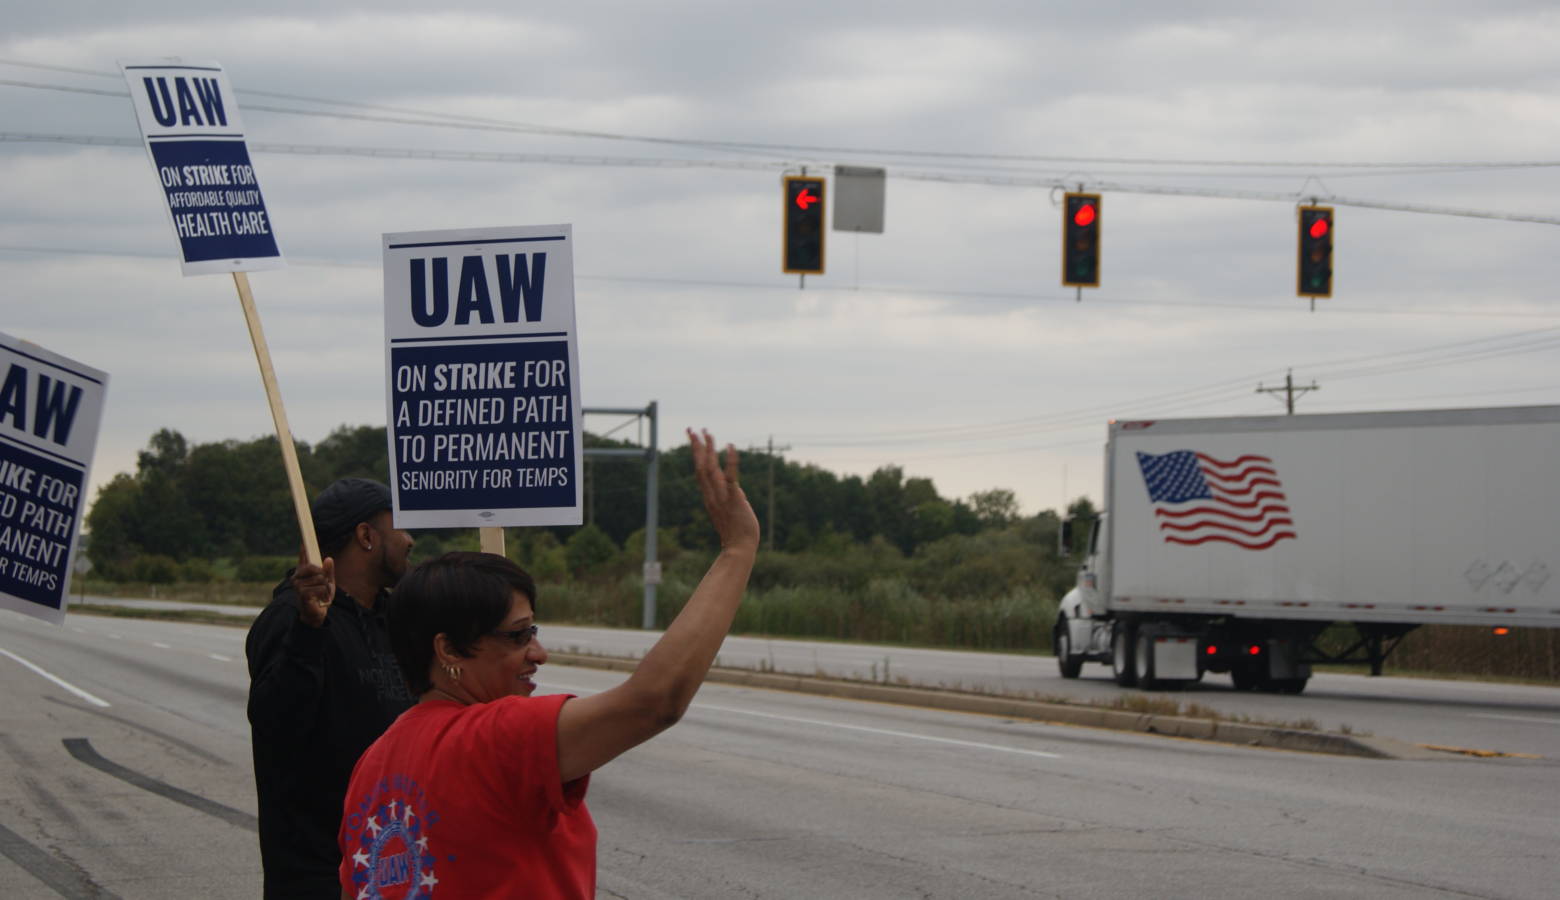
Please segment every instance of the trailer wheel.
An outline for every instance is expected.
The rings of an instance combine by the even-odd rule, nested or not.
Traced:
[[[1135,629],[1128,622],[1116,621],[1112,627],[1112,669],[1115,683],[1122,687],[1130,687],[1136,684],[1137,676],[1134,657]]]
[[[1053,632],[1053,647],[1061,677],[1065,679],[1075,679],[1079,677],[1083,661],[1082,657],[1073,655],[1071,649],[1070,632],[1065,618],[1059,618]]]
[[[1137,686],[1142,690],[1157,690],[1161,685],[1155,674],[1154,667],[1154,642],[1152,636],[1146,633],[1139,632],[1136,638],[1135,647],[1135,666]]]

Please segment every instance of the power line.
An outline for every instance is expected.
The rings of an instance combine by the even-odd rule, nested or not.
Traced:
[[[1110,403],[1039,416],[988,424],[971,424],[930,428],[866,433],[861,432],[796,434],[793,438],[813,446],[869,446],[909,441],[940,442],[995,439],[1047,431],[1064,430],[1084,422],[1097,422],[1103,417],[1119,412],[1123,403]],[[1219,399],[1235,391],[1243,392],[1250,379],[1264,373],[1256,373],[1195,388],[1174,390],[1131,401],[1137,403],[1184,401],[1194,397],[1203,398],[1212,392]]]
[[[1360,362],[1377,362],[1395,357],[1419,355],[1435,351],[1467,347],[1471,345],[1523,339],[1545,334],[1560,332],[1560,326],[1546,328],[1528,329],[1495,335],[1397,351],[1377,352],[1359,356],[1328,360],[1312,365],[1311,368],[1322,367],[1323,374],[1332,374],[1325,366],[1345,366]]]
[[[1506,348],[1496,348],[1453,355],[1437,359],[1430,359],[1393,365],[1361,368],[1332,375],[1333,380],[1398,374],[1457,363],[1480,362],[1490,359],[1550,350],[1560,348],[1560,338],[1548,338]]]
[[[830,442],[836,435],[820,435],[824,440],[807,440],[809,446],[835,447],[846,446],[878,446],[918,439],[920,443],[943,443],[965,439],[1011,437],[1026,433],[1072,430],[1085,424],[1097,424],[1102,416],[1129,417],[1126,410],[1152,405],[1154,416],[1223,402],[1233,396],[1229,386],[1248,384],[1253,375],[1196,388],[1168,392],[1045,416],[981,425],[949,426],[945,429],[878,432],[854,442]],[[1505,341],[1509,346],[1484,348],[1402,363],[1401,368],[1368,367],[1352,370],[1345,369],[1330,376],[1335,379],[1393,374],[1417,369],[1479,361],[1500,356],[1529,353],[1560,345],[1559,327],[1512,333],[1366,357],[1371,358],[1426,354],[1478,344]],[[941,432],[968,433],[971,438],[961,436],[939,439]],[[1020,424],[1037,426],[1021,432],[1004,430]],[[1291,378],[1288,388],[1257,389],[1260,392],[1294,390]],[[1359,358],[1350,358],[1330,363],[1336,365],[1356,362]],[[1319,366],[1324,372],[1329,362]],[[797,435],[798,440],[810,435]]]

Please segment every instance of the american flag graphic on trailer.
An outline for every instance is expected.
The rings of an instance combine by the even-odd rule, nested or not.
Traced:
[[[1198,545],[1210,542],[1228,543],[1247,550],[1265,550],[1286,539],[1296,539],[1296,529],[1275,467],[1270,457],[1244,454],[1233,460],[1223,460],[1189,449],[1156,455],[1138,452],[1136,456],[1165,542],[1173,544]]]

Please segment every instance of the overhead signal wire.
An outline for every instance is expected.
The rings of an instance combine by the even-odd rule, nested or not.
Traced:
[[[819,154],[934,160],[974,160],[1077,165],[1204,166],[1234,168],[1283,168],[1317,170],[1354,169],[1406,170],[1420,169],[1461,171],[1491,169],[1560,167],[1560,160],[1350,161],[1304,160],[1243,160],[1220,158],[1123,157],[1049,154],[1012,154],[817,145],[704,138],[677,138],[551,126],[487,117],[237,87],[239,94],[394,113],[398,116],[380,117],[250,104],[244,109],[284,114],[338,117],[395,124],[426,125],[563,137],[638,142],[747,153]],[[0,58],[0,64],[118,79],[120,74]],[[109,92],[71,86],[0,79],[0,84],[31,88],[128,97],[128,92]]]
[[[481,151],[427,150],[273,143],[252,141],[247,144],[252,152],[316,156],[333,156],[473,162],[516,163],[618,167],[699,168],[757,171],[784,171],[793,165],[787,161],[766,161],[594,156]],[[1090,189],[1117,193],[1250,200],[1292,203],[1312,195],[1305,192],[1258,192],[1246,190],[1159,186],[1099,181],[1084,181]],[[1331,195],[1317,195],[1334,206],[1369,208],[1391,211],[1555,225],[1560,225],[1560,217],[1413,204],[1392,203]],[[942,172],[897,170],[892,177],[918,181],[1044,188],[1068,188],[1075,183],[1060,177],[954,174]],[[0,132],[0,142],[58,143],[103,146],[140,147],[141,140],[126,137]]]

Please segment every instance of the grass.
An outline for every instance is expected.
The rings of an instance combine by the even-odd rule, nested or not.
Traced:
[[[95,596],[131,599],[153,599],[195,603],[208,603],[239,606],[263,607],[270,601],[275,582],[261,583],[234,582],[182,583],[167,585],[103,582],[88,580],[84,586],[84,593]],[[69,596],[81,596],[83,585],[73,582],[70,586]]]
[[[253,620],[251,616],[225,614],[203,610],[171,610],[145,609],[97,604],[71,603],[67,609],[68,614],[84,614],[118,618],[148,619],[241,627],[247,628]]]

